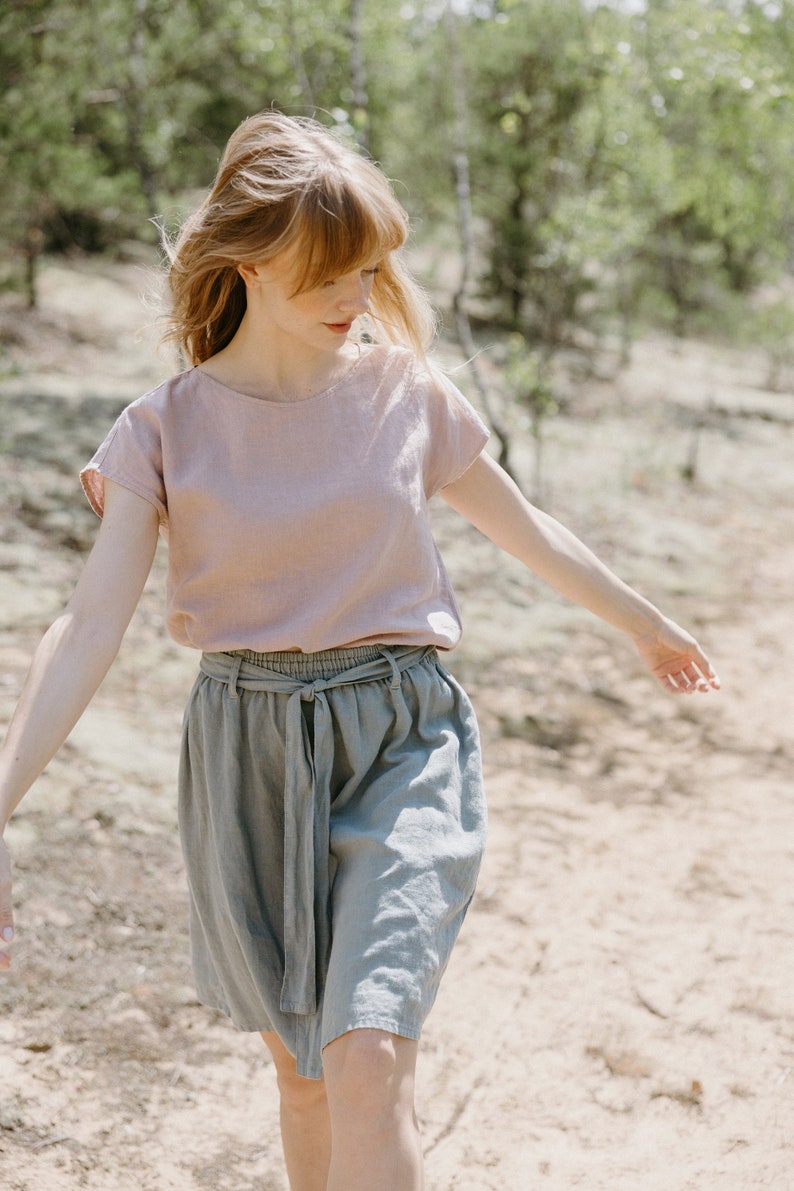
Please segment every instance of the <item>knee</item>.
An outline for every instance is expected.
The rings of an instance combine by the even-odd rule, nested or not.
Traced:
[[[309,1079],[298,1075],[294,1068],[288,1069],[277,1067],[277,1084],[282,1107],[287,1111],[298,1114],[310,1113],[322,1105],[327,1099],[323,1080]]]
[[[276,1076],[282,1108],[297,1114],[308,1113],[325,1103],[326,1096],[324,1081],[309,1079],[298,1074],[294,1058],[274,1035],[262,1035],[271,1052],[276,1072]]]
[[[399,1044],[407,1042],[383,1031],[371,1029],[357,1029],[341,1037],[327,1047],[324,1053],[324,1065],[329,1092],[333,1105],[356,1114],[358,1118],[379,1116],[399,1108],[400,1104],[413,1105],[413,1086],[411,1065],[405,1063]]]

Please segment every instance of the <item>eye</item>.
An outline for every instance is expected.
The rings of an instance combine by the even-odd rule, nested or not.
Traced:
[[[360,276],[366,278],[372,278],[381,271],[378,266],[360,270]],[[333,287],[345,278],[336,277],[328,279],[322,283],[322,288],[327,289]],[[352,273],[348,276],[353,277]]]

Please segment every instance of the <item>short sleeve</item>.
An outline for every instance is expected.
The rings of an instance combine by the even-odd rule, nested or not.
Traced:
[[[124,410],[95,454],[79,475],[87,497],[94,511],[101,517],[104,510],[104,480],[109,479],[139,495],[157,509],[161,525],[167,524],[167,504],[163,473],[163,456],[160,421],[157,411],[141,399]]]
[[[437,369],[433,368],[429,375],[427,398],[428,439],[423,468],[426,495],[429,497],[459,478],[482,452],[489,438],[489,432],[483,421],[463,394]]]

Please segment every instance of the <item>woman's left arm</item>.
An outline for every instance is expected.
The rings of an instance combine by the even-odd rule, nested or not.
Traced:
[[[458,480],[441,490],[440,495],[454,509],[502,549],[516,557],[534,573],[565,596],[631,636],[643,660],[665,689],[676,694],[719,689],[719,679],[694,638],[673,622],[610,571],[580,540],[553,518],[530,504],[504,470],[484,452]]]

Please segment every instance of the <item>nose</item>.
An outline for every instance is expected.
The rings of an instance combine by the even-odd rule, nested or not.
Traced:
[[[371,274],[357,274],[346,285],[343,293],[340,297],[340,307],[346,311],[357,314],[362,314],[368,312],[373,279]]]

